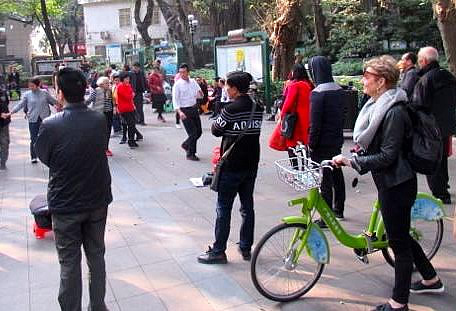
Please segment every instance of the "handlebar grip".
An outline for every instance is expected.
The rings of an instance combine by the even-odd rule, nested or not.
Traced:
[[[325,167],[323,166],[334,168],[336,168],[336,166],[333,162],[332,160],[325,160],[321,162],[321,166],[322,166]]]

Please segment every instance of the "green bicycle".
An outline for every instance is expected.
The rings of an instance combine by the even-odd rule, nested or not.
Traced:
[[[279,179],[299,191],[309,190],[307,197],[303,197],[289,201],[288,206],[300,206],[302,215],[282,218],[283,223],[274,227],[263,236],[254,249],[251,262],[251,278],[256,289],[265,297],[274,301],[285,302],[296,299],[307,293],[317,282],[321,276],[325,266],[330,260],[330,254],[328,241],[319,226],[313,223],[313,216],[316,210],[326,223],[330,231],[341,244],[354,250],[356,257],[368,265],[368,255],[381,250],[385,260],[394,267],[394,257],[389,249],[383,221],[380,214],[380,203],[375,201],[369,222],[364,232],[360,234],[353,235],[346,232],[320,194],[319,190],[323,168],[328,167],[332,168],[330,161],[324,161],[320,164],[313,162],[304,155],[303,148],[298,146],[295,150],[296,158],[279,160],[275,162]],[[426,193],[418,193],[417,198],[411,212],[411,235],[419,242],[428,258],[433,258],[440,246],[443,234],[443,220],[444,214],[441,201]]]

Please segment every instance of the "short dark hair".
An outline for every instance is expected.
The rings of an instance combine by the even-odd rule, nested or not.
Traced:
[[[41,82],[41,80],[37,77],[33,77],[29,79],[28,82],[31,83],[36,84],[34,85],[39,86]]]
[[[294,64],[292,68],[292,79],[298,81],[309,80],[309,77],[306,70],[304,65],[300,63],[296,64]]]
[[[218,77],[216,77],[214,78],[215,82],[220,82],[218,81],[222,78]]]
[[[132,65],[135,67],[141,67],[140,63],[138,62],[136,62]]]
[[[241,94],[244,94],[248,92],[250,85],[251,81],[252,83],[253,78],[250,73],[239,71],[236,71],[228,73],[227,78],[227,84],[231,87],[236,87]]]
[[[85,77],[81,71],[70,67],[65,67],[60,70],[57,75],[57,84],[59,89],[61,90],[66,101],[70,103],[76,103],[83,102],[86,89],[87,85],[87,81]]]
[[[119,73],[119,78],[122,83],[125,79],[125,78],[129,77],[129,76],[128,72],[124,71],[123,71]]]
[[[185,69],[189,72],[190,71],[189,67],[186,63],[182,63],[179,67],[179,69]]]
[[[116,70],[117,67],[116,64],[110,64],[110,68],[114,70]]]
[[[417,56],[416,54],[412,52],[409,52],[405,54],[405,59],[409,60],[414,64],[418,63],[417,62]]]

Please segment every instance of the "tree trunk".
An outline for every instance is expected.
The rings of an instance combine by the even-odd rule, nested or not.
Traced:
[[[154,5],[154,1],[152,0],[147,0],[147,3],[146,14],[143,20],[141,20],[140,15],[142,0],[137,0],[135,1],[134,12],[134,16],[137,29],[141,36],[144,42],[146,47],[150,46],[152,43],[152,39],[149,34],[147,29],[151,26],[152,22],[153,13]]]
[[[315,40],[316,46],[319,50],[320,49],[324,48],[326,44],[326,34],[325,21],[325,17],[323,13],[321,5],[320,0],[312,0],[313,10],[314,14],[314,18]]]
[[[300,15],[300,0],[284,0],[280,1],[277,9],[279,17],[274,22],[274,29],[271,37],[271,41],[273,45],[275,61],[273,69],[273,79],[281,79],[286,80],[289,73],[294,62],[294,54],[297,42],[301,21],[299,17]]]
[[[434,13],[437,18],[437,22],[443,43],[444,48],[450,72],[454,75],[456,75],[456,0],[439,0],[434,3]]]
[[[176,1],[177,5],[177,11],[173,8],[164,0],[156,0],[156,4],[157,3],[166,21],[170,35],[173,39],[181,42],[184,48],[184,52],[187,58],[188,64],[193,69],[195,65],[195,59],[193,50],[193,46],[191,40],[191,35],[189,29],[188,21],[185,9],[185,5],[182,0]]]
[[[41,12],[43,20],[43,28],[50,45],[54,60],[59,58],[59,54],[57,49],[57,45],[54,36],[49,18],[47,11],[46,2],[45,0],[40,0]]]

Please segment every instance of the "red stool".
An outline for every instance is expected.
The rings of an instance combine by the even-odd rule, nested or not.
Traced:
[[[34,221],[33,226],[33,231],[35,235],[36,239],[44,239],[45,237],[45,233],[52,231],[52,229],[40,228]]]

